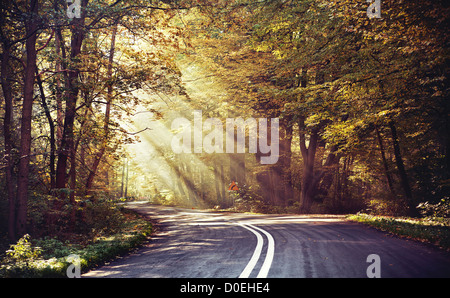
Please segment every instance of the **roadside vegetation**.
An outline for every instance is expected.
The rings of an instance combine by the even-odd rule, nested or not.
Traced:
[[[74,263],[73,256],[79,256],[81,272],[85,272],[93,268],[124,254],[137,247],[145,241],[152,232],[152,226],[149,222],[133,212],[120,207],[118,208],[111,206],[108,210],[109,216],[114,216],[121,219],[116,224],[108,227],[104,226],[101,231],[88,237],[76,237],[73,233],[71,239],[64,240],[64,237],[58,236],[47,236],[40,238],[32,238],[28,233],[19,239],[17,243],[13,245],[5,252],[1,255],[2,259],[0,265],[0,277],[26,277],[30,278],[41,277],[66,277],[68,267]]]
[[[438,204],[422,203],[418,207],[423,218],[399,217],[385,216],[362,213],[359,213],[346,217],[350,220],[362,223],[399,236],[433,244],[446,250],[450,250],[450,217],[449,210],[450,199],[442,199]]]

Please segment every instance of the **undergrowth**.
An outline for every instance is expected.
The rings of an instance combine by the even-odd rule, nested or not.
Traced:
[[[120,230],[114,234],[105,236],[100,236],[96,237],[86,244],[73,243],[68,240],[62,241],[55,237],[46,237],[38,239],[33,239],[28,235],[24,235],[15,245],[11,245],[0,264],[0,277],[66,277],[67,268],[72,264],[72,260],[68,257],[74,255],[79,256],[81,271],[85,272],[93,268],[128,252],[132,249],[140,245],[152,233],[152,226],[149,222],[138,216],[133,214],[129,211],[123,211],[125,220]]]
[[[350,220],[366,224],[381,230],[389,232],[396,235],[416,240],[433,244],[446,250],[450,250],[450,222],[448,218],[425,218],[419,219],[403,217],[394,217],[371,215],[359,213],[355,215],[351,215],[347,217]]]

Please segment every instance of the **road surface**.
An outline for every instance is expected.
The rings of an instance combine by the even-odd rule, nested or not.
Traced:
[[[383,277],[450,277],[450,254],[425,244],[399,238],[363,225],[347,221],[342,216],[284,215],[256,215],[202,211],[188,209],[156,206],[137,202],[128,204],[129,208],[136,210],[158,221],[158,230],[149,243],[133,253],[83,275],[83,277],[128,277],[151,278],[244,278],[265,277],[274,278],[329,277],[367,277],[367,272]]]

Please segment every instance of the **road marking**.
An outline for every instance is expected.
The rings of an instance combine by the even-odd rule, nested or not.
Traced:
[[[249,224],[249,226],[256,229],[265,234],[268,239],[268,247],[266,257],[264,262],[257,277],[258,278],[266,278],[270,269],[273,260],[275,247],[275,243],[273,238],[271,234],[264,230],[258,227]]]
[[[246,225],[241,223],[239,225],[245,228],[255,234],[257,238],[257,244],[254,252],[250,260],[247,265],[242,272],[239,278],[248,278],[254,268],[260,257],[264,241],[262,236],[258,231],[262,232],[267,237],[268,241],[268,245],[266,257],[262,266],[256,278],[266,278],[270,269],[273,260],[274,254],[275,243],[273,238],[271,234],[264,230],[258,227],[254,226],[250,224]]]
[[[239,224],[239,225],[255,234],[257,238],[257,244],[253,254],[249,262],[240,275],[239,278],[248,278],[250,274],[254,268],[260,256],[262,250],[263,244],[263,239],[260,233],[259,233],[255,230],[243,224]]]

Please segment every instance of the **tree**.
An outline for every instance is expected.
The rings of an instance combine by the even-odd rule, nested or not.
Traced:
[[[442,117],[449,108],[443,101],[446,88],[444,53],[446,38],[439,38],[448,19],[442,2],[416,1],[405,3],[390,0],[383,4],[382,15],[390,16],[379,19],[368,19],[366,3],[358,1],[276,1],[257,3],[228,1],[204,10],[218,21],[203,34],[210,34],[213,44],[211,52],[215,65],[235,94],[233,103],[240,108],[243,102],[264,114],[286,117],[291,127],[294,122],[299,124],[303,171],[301,201],[305,206],[304,211],[308,211],[310,201],[329,185],[348,182],[332,181],[332,165],[339,166],[342,157],[363,155],[360,148],[374,146],[373,133],[375,127],[389,128],[391,132],[392,152],[399,175],[399,183],[404,191],[404,200],[413,214],[417,202],[408,181],[412,174],[408,168],[414,168],[412,161],[420,160],[419,155],[430,155],[430,147],[418,154],[413,153],[405,159],[400,153],[399,146],[411,143],[401,140],[398,131],[415,131],[414,139],[420,138],[430,144],[438,144],[446,152],[447,134],[429,135],[425,133],[438,122],[446,128],[449,122]],[[316,145],[329,155],[318,161],[318,168],[314,168]],[[405,119],[412,116],[420,124],[413,128]],[[421,16],[422,11],[427,11],[427,19]],[[432,98],[431,104],[427,105],[425,98]],[[423,115],[417,111],[426,111]]]
[[[58,189],[64,189],[66,186],[67,177],[66,175],[68,158],[71,157],[72,163],[75,159],[74,140],[74,125],[76,109],[77,99],[79,91],[78,77],[80,72],[79,67],[76,62],[81,53],[81,49],[85,36],[85,30],[83,27],[85,26],[86,12],[87,5],[89,0],[81,0],[81,9],[82,13],[80,18],[74,18],[71,22],[71,44],[70,59],[71,63],[68,70],[68,76],[66,90],[66,107],[64,121],[64,126],[60,149],[58,156],[58,161],[56,171],[56,182],[55,187]]]
[[[13,166],[14,168],[13,151],[14,146],[13,137],[13,123],[14,119],[13,110],[13,77],[12,54],[14,42],[9,36],[11,34],[7,27],[7,20],[13,22],[7,13],[10,7],[3,6],[2,2],[1,10],[2,18],[1,17],[0,32],[2,49],[1,64],[1,74],[0,79],[3,93],[3,97],[5,101],[4,110],[5,108],[3,123],[3,132],[5,148],[5,155],[6,159],[5,174],[6,191],[8,200],[8,234],[11,241],[15,240],[16,236],[15,221],[15,196],[13,180]]]
[[[111,108],[112,101],[113,95],[113,81],[112,74],[114,58],[115,48],[115,43],[117,31],[117,24],[112,31],[111,43],[110,47],[108,64],[107,68],[108,84],[107,89],[106,104],[104,126],[103,128],[104,132],[103,141],[97,154],[95,158],[91,169],[87,179],[85,188],[87,193],[91,189],[93,182],[95,176],[99,165],[102,158],[106,150],[107,144],[109,137],[110,132],[109,128]]]
[[[181,92],[179,73],[167,54],[169,50],[162,50],[156,54],[156,45],[174,47],[179,43],[177,31],[171,29],[167,22],[174,15],[169,5],[161,2],[150,4],[145,1],[122,1],[107,3],[86,0],[81,2],[81,18],[67,19],[67,3],[57,0],[46,3],[35,1],[1,3],[2,17],[0,23],[1,51],[1,82],[4,100],[3,129],[5,157],[4,175],[5,197],[8,201],[9,234],[12,241],[27,230],[27,222],[33,224],[27,216],[28,207],[36,204],[35,198],[39,197],[48,203],[48,210],[42,216],[50,226],[67,219],[57,215],[66,212],[61,208],[69,197],[71,223],[75,222],[76,197],[92,188],[97,180],[101,184],[99,171],[103,175],[104,183],[108,185],[108,174],[104,172],[113,166],[122,145],[134,141],[134,133],[130,133],[121,127],[117,120],[133,113],[133,107],[139,103],[148,104],[145,100],[140,101],[132,92],[140,89],[166,93]],[[114,25],[125,34],[119,38],[120,61],[114,61],[114,40],[106,51],[100,41],[105,36],[117,36],[110,25]],[[138,55],[138,51],[126,47],[130,40],[147,35],[154,48],[145,55]],[[15,124],[20,121],[20,145],[15,148]],[[164,26],[170,31],[160,34],[158,26]],[[15,106],[16,99],[23,98],[20,108]],[[158,20],[154,22],[145,22],[150,17]],[[60,197],[57,201],[51,198],[56,194]],[[95,153],[89,157],[89,151]],[[34,98],[41,98],[35,103]]]
[[[25,69],[22,111],[20,145],[19,149],[20,157],[18,172],[17,189],[17,210],[16,227],[18,235],[25,235],[27,227],[27,210],[28,192],[29,170],[29,166],[31,150],[31,134],[32,112],[34,97],[34,88],[36,68],[36,58],[37,60],[36,45],[37,33],[39,21],[39,0],[31,0],[27,7],[25,23],[26,45],[26,65]]]

